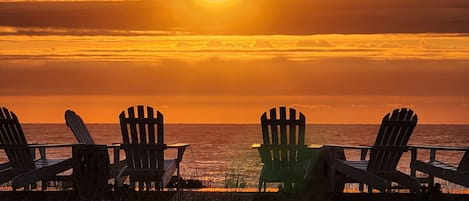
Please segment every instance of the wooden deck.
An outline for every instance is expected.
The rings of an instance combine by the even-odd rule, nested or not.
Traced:
[[[217,201],[221,200],[226,201],[286,201],[303,200],[298,197],[290,197],[277,193],[238,192],[208,192],[186,191],[181,194],[176,194],[176,192],[154,192],[112,192],[108,193],[100,200],[143,201],[175,201],[179,200],[184,201]],[[395,193],[376,193],[372,194],[366,193],[346,193],[337,195],[329,195],[330,200],[345,201],[392,201],[396,200],[403,201],[419,201],[423,200],[446,201],[452,200],[457,201],[462,201],[469,200],[469,194],[417,194]],[[50,191],[46,192],[40,191],[17,192],[9,191],[1,191],[0,196],[3,201],[75,201],[88,200],[84,197],[77,196],[76,191]]]

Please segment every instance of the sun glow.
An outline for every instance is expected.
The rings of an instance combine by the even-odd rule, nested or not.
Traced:
[[[195,3],[199,6],[207,8],[224,8],[232,6],[240,1],[241,0],[195,0]]]

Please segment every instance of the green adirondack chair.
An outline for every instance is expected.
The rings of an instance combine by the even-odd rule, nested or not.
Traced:
[[[259,180],[259,192],[263,188],[266,192],[266,182],[281,182],[285,191],[290,192],[296,192],[304,188],[305,164],[311,155],[308,148],[305,144],[305,117],[301,112],[297,113],[295,109],[289,108],[289,118],[287,119],[286,107],[279,107],[279,116],[277,116],[277,108],[270,109],[270,118],[267,117],[267,113],[263,113],[261,117],[261,123],[263,139],[263,144],[255,144],[251,147],[258,150],[263,164]]]

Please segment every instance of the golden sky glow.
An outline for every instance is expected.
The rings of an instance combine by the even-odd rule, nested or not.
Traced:
[[[23,122],[63,122],[63,112],[67,109],[74,109],[88,122],[117,122],[117,113],[131,105],[148,104],[163,112],[168,123],[258,123],[260,114],[272,107],[282,105],[294,107],[306,114],[308,123],[378,123],[383,114],[397,107],[410,107],[418,113],[420,123],[440,123],[469,124],[469,29],[466,25],[469,2],[461,0],[439,1],[420,6],[423,0],[382,2],[367,0],[359,0],[353,3],[341,0],[321,1],[298,0],[284,1],[209,0],[173,1],[14,2],[4,0],[0,5],[0,104],[16,112]]]
[[[122,109],[134,104],[151,104],[166,114],[168,123],[256,123],[261,113],[271,107],[281,105],[292,106],[308,115],[308,123],[378,123],[380,115],[400,106],[410,107],[420,114],[422,123],[467,123],[469,110],[468,75],[469,40],[467,36],[454,34],[404,34],[344,35],[330,34],[326,35],[292,36],[273,35],[269,36],[124,36],[35,36],[7,35],[0,39],[1,73],[6,77],[0,81],[1,104],[17,111],[25,122],[63,122],[63,111],[70,108],[80,113],[90,122],[117,122],[117,115]],[[4,32],[16,32],[13,28],[3,27]]]

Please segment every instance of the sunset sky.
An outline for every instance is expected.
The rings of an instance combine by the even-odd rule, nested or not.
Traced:
[[[396,0],[392,1],[358,0],[332,0],[328,1],[296,0],[275,1],[269,0],[192,0],[154,1],[16,1],[0,0],[0,105],[16,112],[22,122],[62,123],[64,110],[74,109],[87,122],[118,122],[118,114],[130,105],[147,104],[161,111],[167,123],[259,123],[260,114],[275,106],[291,106],[304,113],[308,123],[379,123],[383,115],[397,107],[411,107],[419,116],[419,123],[469,124],[469,0]]]

